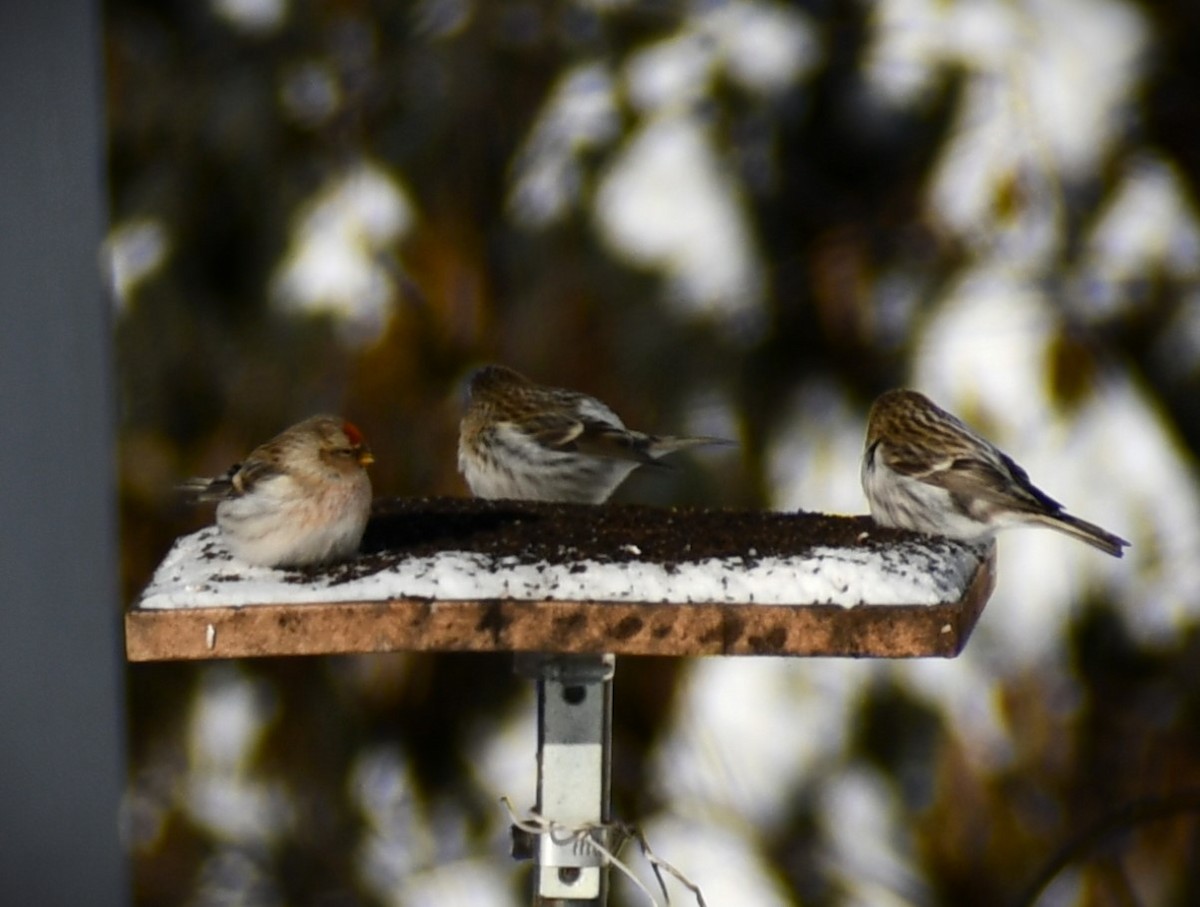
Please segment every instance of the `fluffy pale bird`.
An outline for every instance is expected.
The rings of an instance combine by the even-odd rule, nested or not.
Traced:
[[[1039,525],[1063,532],[1118,558],[1130,543],[1098,526],[1066,513],[1061,505],[1032,484],[1025,470],[976,432],[921,394],[911,390],[891,390],[875,400],[869,415],[861,479],[873,518],[881,525],[962,539],[981,539],[1010,526]]]
[[[262,445],[220,477],[189,479],[182,488],[197,500],[217,502],[216,523],[231,553],[246,563],[270,567],[292,567],[316,565],[349,558],[357,551],[369,516],[372,494],[366,467],[374,460],[357,426],[336,416],[321,415],[303,420]]]
[[[517,499],[598,504],[604,502],[634,469],[642,465],[657,466],[659,457],[692,446],[731,443],[718,438],[657,436],[627,429],[621,419],[604,403],[583,393],[539,385],[513,370],[496,364],[478,369],[469,380],[467,406],[459,427],[458,466],[474,496],[486,499]]]

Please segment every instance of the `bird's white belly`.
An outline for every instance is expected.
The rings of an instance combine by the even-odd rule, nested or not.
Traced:
[[[469,450],[460,444],[459,467],[473,494],[482,499],[515,499],[555,502],[602,503],[638,464],[628,461],[592,456],[571,451],[551,450],[513,430],[500,426],[492,434],[489,448]]]
[[[253,494],[225,500],[217,508],[216,521],[231,552],[246,563],[269,566],[308,564],[347,557],[353,554],[359,545],[369,515],[370,487],[367,483],[345,483],[316,498],[304,496],[297,500],[282,483],[268,489],[265,483],[256,488]]]

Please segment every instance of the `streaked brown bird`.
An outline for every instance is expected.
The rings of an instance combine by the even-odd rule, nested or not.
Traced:
[[[296,424],[260,446],[220,477],[189,479],[181,488],[196,500],[217,502],[216,523],[231,553],[248,564],[272,567],[291,567],[321,564],[348,558],[357,551],[370,513],[372,490],[366,468],[374,459],[356,425],[335,416],[317,415]]]
[[[1032,484],[1023,468],[972,429],[916,391],[903,389],[885,392],[874,403],[869,414],[861,477],[871,514],[880,525],[963,539],[988,538],[1001,529],[1022,525],[1041,525],[1063,532],[1118,558],[1130,543],[1098,526],[1066,513],[1061,505]]]
[[[490,364],[475,371],[468,382],[468,402],[459,427],[458,467],[475,497],[490,499],[516,499],[601,504],[635,468],[643,465],[660,466],[659,457],[693,446],[732,443],[718,438],[656,436],[628,429],[612,409],[593,397],[569,390],[539,385],[508,367]]]

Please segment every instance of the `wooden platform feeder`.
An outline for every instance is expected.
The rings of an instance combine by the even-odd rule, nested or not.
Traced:
[[[319,570],[280,571],[249,567],[231,558],[213,527],[179,540],[125,620],[127,654],[131,662],[384,652],[452,651],[525,653],[517,666],[538,680],[538,814],[559,829],[586,829],[595,843],[608,847],[611,689],[615,655],[748,655],[894,658],[953,657],[962,650],[994,586],[994,549],[879,528],[867,517],[437,499],[378,501],[359,558]],[[514,855],[536,859],[535,903],[603,904],[608,886],[603,851],[579,845],[579,835],[543,833],[534,840],[514,830]]]

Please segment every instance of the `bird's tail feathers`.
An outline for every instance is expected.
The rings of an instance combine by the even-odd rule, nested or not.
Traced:
[[[232,487],[228,476],[214,477],[196,477],[187,479],[177,486],[177,491],[188,500],[198,502],[219,501],[227,497]]]
[[[647,453],[656,460],[661,457],[687,448],[705,446],[735,446],[737,442],[721,438],[701,436],[691,437],[656,436],[652,438],[647,448]]]
[[[1086,543],[1112,556],[1119,558],[1123,556],[1124,548],[1130,546],[1130,542],[1094,524],[1065,513],[1053,516],[1040,514],[1035,517],[1036,521],[1050,528],[1054,528]]]

